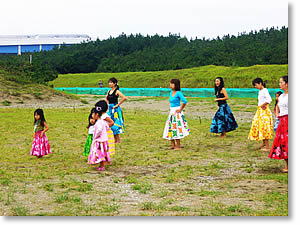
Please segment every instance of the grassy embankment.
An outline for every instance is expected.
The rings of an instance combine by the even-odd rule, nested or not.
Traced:
[[[280,77],[288,74],[288,65],[257,65],[249,67],[231,67],[217,66],[209,65],[211,66],[206,66],[187,69],[166,71],[144,72],[105,73],[72,74],[59,75],[59,77],[53,81],[49,83],[55,87],[98,87],[98,80],[100,79],[104,82],[104,87],[108,87],[108,78],[115,77],[119,80],[119,84],[121,87],[134,88],[150,88],[169,87],[169,81],[173,78],[177,78],[181,80],[181,87],[192,88],[213,87],[214,83],[214,79],[218,76],[222,76],[224,79],[226,87],[231,88],[252,88],[252,80],[257,77],[261,77],[263,80],[267,80],[267,88],[278,88],[279,80]]]

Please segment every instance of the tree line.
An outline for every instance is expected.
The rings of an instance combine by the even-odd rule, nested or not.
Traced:
[[[94,41],[89,41],[69,46],[63,45],[50,51],[37,52],[33,54],[33,66],[39,67],[39,70],[52,71],[56,74],[100,72],[156,71],[165,70],[172,70],[209,65],[236,66],[250,66],[258,64],[288,64],[288,27],[275,28],[273,27],[256,31],[246,32],[240,33],[236,36],[232,35],[226,35],[212,39],[200,38],[188,39],[177,34],[171,34],[164,36],[156,34],[152,36],[148,35],[144,36],[140,34],[132,35],[127,35],[123,33],[117,37],[113,37],[103,40],[98,39]],[[48,76],[47,80],[56,78]]]

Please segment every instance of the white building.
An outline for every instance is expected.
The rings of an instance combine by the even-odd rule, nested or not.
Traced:
[[[92,39],[87,35],[78,35],[69,34],[65,35],[0,35],[0,54],[18,54],[20,55],[25,52],[35,52],[52,50],[55,47],[59,47],[63,44],[68,45],[81,43],[84,41],[89,41]]]

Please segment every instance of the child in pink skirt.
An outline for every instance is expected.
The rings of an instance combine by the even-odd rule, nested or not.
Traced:
[[[34,139],[32,144],[31,153],[29,153],[33,156],[36,156],[37,158],[41,158],[42,156],[47,155],[51,153],[51,151],[48,139],[45,133],[49,128],[46,122],[43,111],[42,109],[36,109],[34,112]]]
[[[105,164],[109,164],[111,160],[110,159],[109,153],[108,134],[107,136],[108,124],[102,119],[101,118],[102,114],[107,111],[108,107],[107,103],[103,100],[96,103],[95,108],[93,114],[93,118],[97,121],[94,126],[95,130],[93,135],[93,139],[88,160],[88,164],[100,164],[98,165],[100,166],[95,169],[99,171],[104,171],[105,169]]]

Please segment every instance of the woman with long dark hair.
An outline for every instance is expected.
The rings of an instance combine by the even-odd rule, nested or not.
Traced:
[[[276,115],[279,119],[279,123],[276,132],[272,147],[270,151],[269,158],[281,160],[284,159],[286,162],[286,167],[280,171],[286,173],[288,172],[288,76],[284,76],[280,78],[280,88],[285,92],[278,97],[278,103],[276,107]]]
[[[235,130],[238,126],[231,110],[226,100],[229,100],[228,95],[226,90],[224,86],[224,82],[222,77],[217,77],[215,80],[215,91],[216,99],[213,101],[218,102],[218,104],[219,108],[214,117],[212,121],[211,126],[209,131],[213,133],[221,133],[220,137],[224,137],[226,136],[226,132],[229,132]]]
[[[118,80],[114,77],[109,79],[109,86],[112,90],[109,90],[106,97],[106,101],[109,106],[108,110],[108,114],[113,121],[114,121],[114,124],[111,128],[113,132],[115,140],[115,143],[120,143],[120,135],[121,133],[125,133],[125,129],[123,113],[121,108],[120,106],[127,98],[119,89]],[[118,97],[121,97],[121,101],[119,103],[118,101]]]

